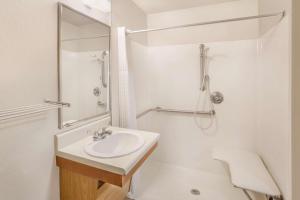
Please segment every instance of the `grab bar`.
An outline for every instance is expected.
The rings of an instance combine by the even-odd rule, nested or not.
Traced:
[[[104,75],[106,75],[105,64],[105,56],[110,54],[109,53],[108,51],[103,51],[102,55],[101,64],[101,74],[102,84],[104,88],[107,88],[106,76]]]
[[[153,109],[148,109],[142,112],[135,117],[138,119],[144,116],[145,115],[146,115],[150,112],[155,111],[155,107],[154,109],[152,108]]]
[[[154,107],[156,108],[151,108],[146,110],[139,114],[138,114],[136,118],[138,119],[153,111],[160,112],[176,113],[187,114],[204,115],[210,115],[208,116],[214,115],[216,114],[215,110],[207,111],[200,111],[186,110],[170,109],[168,109],[160,107]]]

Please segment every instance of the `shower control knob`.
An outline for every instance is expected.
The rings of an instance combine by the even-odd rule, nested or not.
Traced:
[[[220,104],[224,101],[224,97],[222,93],[218,92],[214,92],[210,95],[210,99],[212,103],[216,104]]]
[[[99,87],[95,87],[93,90],[94,97],[95,96],[97,97],[100,96],[101,92]]]

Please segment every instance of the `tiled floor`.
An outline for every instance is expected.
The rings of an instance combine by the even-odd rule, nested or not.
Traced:
[[[233,187],[232,186],[228,177],[207,172],[196,170],[175,166],[165,164],[157,162],[151,161],[144,166],[141,171],[137,199],[135,200],[247,200],[242,191]],[[200,195],[191,195],[191,189],[197,189],[200,191]]]

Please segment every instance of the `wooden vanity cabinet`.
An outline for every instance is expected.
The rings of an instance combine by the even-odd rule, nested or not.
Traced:
[[[63,200],[122,200],[126,199],[126,196],[130,186],[130,182],[133,175],[137,170],[145,161],[157,147],[157,143],[150,148],[147,152],[135,165],[126,175],[122,175],[100,169],[77,162],[60,157],[56,155],[56,163],[60,170],[59,174],[60,176],[60,199]]]

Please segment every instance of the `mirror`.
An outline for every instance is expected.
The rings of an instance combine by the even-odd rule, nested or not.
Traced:
[[[71,107],[59,110],[59,127],[61,128],[70,126],[86,120],[105,115],[110,114],[110,71],[110,27],[105,24],[60,3],[59,8],[59,101],[71,103]]]

